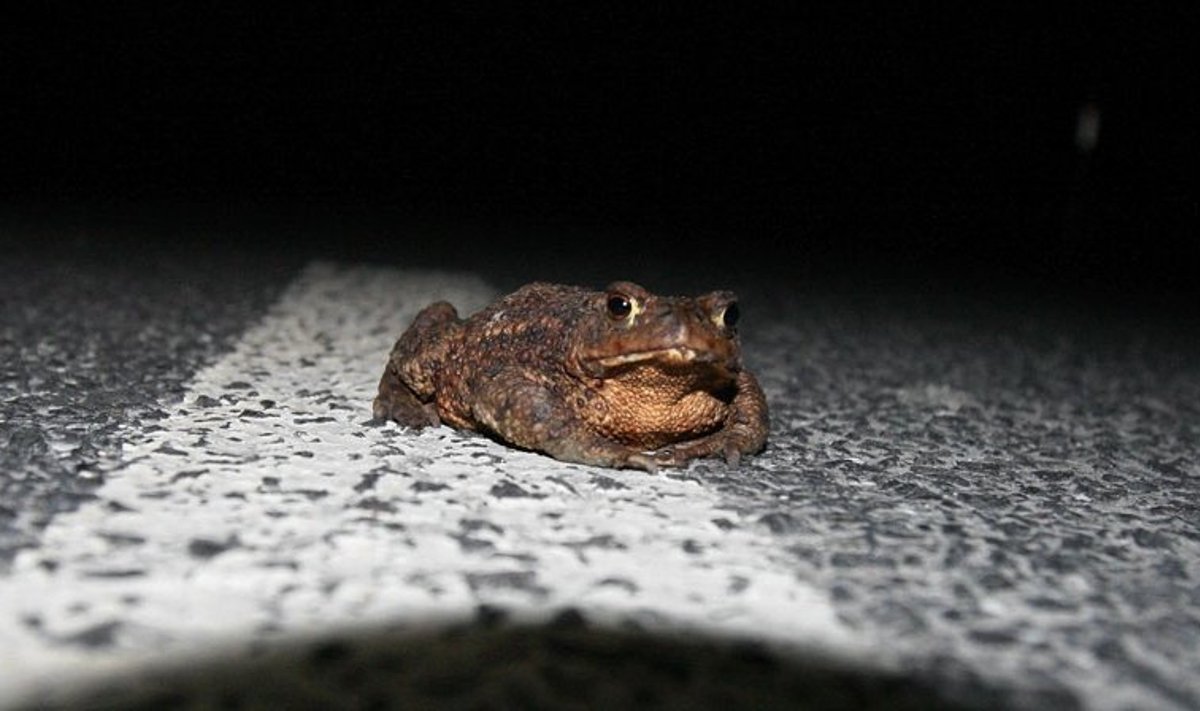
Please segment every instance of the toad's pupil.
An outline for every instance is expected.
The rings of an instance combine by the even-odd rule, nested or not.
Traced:
[[[630,301],[626,298],[622,296],[612,296],[608,299],[607,308],[609,312],[613,317],[622,318],[628,315],[631,311],[632,307]]]
[[[726,327],[731,328],[735,327],[740,317],[740,311],[736,302],[728,304],[723,313],[723,322]]]

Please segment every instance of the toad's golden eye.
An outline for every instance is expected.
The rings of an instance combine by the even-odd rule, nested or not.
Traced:
[[[609,296],[606,306],[609,315],[615,319],[624,319],[631,313],[633,306],[628,298],[619,294],[614,294]]]
[[[740,318],[740,311],[737,302],[731,302],[726,306],[721,315],[721,320],[724,327],[728,329],[734,329]]]

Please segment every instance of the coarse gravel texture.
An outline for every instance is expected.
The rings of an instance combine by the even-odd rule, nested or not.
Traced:
[[[17,550],[35,543],[40,529],[57,513],[72,510],[103,481],[105,470],[115,465],[131,423],[146,424],[166,415],[163,408],[180,398],[195,371],[224,351],[279,293],[298,264],[278,258],[266,263],[244,252],[190,252],[173,247],[170,239],[127,241],[75,227],[58,227],[46,233],[4,226],[0,232],[0,422],[0,572],[9,566]]]
[[[825,595],[801,582],[777,558],[773,536],[728,515],[721,499],[697,482],[639,472],[615,472],[561,462],[443,427],[408,433],[392,423],[372,423],[366,410],[395,334],[429,298],[447,298],[474,310],[494,295],[488,286],[472,275],[316,264],[305,270],[233,350],[196,374],[183,401],[123,450],[123,460],[91,500],[45,529],[40,546],[18,555],[9,578],[0,580],[0,694],[48,699],[68,686],[69,670],[119,670],[238,638],[244,654],[278,637],[352,625],[386,625],[390,620],[466,616],[480,605],[503,607],[535,621],[555,609],[578,606],[603,621],[630,620],[658,632],[683,628],[835,652],[848,646]]]
[[[1115,312],[1100,315],[1056,304],[942,304],[930,299],[809,299],[778,293],[768,313],[789,313],[789,318],[746,326],[746,347],[772,400],[773,443],[752,479],[702,462],[687,473],[737,500],[780,536],[795,557],[798,574],[832,593],[842,619],[856,629],[881,631],[888,645],[916,651],[914,666],[938,676],[958,677],[962,664],[1020,681],[1008,702],[1059,709],[1078,704],[1107,708],[1198,707],[1200,699],[1200,499],[1200,352],[1194,322],[1155,321]]]
[[[774,276],[758,283],[732,284],[743,295],[745,358],[764,385],[773,411],[770,447],[735,471],[714,460],[664,474],[655,489],[692,492],[726,512],[717,528],[771,541],[770,563],[827,596],[839,622],[858,639],[866,670],[877,663],[970,708],[1200,708],[1200,487],[1200,331],[1194,317],[1013,299],[947,299],[928,294],[843,291]],[[231,261],[178,263],[165,254],[136,261],[29,257],[0,261],[4,363],[3,392],[0,565],[21,548],[35,548],[47,519],[92,498],[135,422],[140,446],[154,445],[161,420],[177,414],[190,377],[217,358],[278,294],[295,263],[277,264],[270,278]],[[553,465],[475,438],[437,432],[419,446],[445,447],[445,467],[462,457],[502,474],[491,495],[506,502],[555,507],[554,497],[584,495],[617,501],[625,473],[599,473],[582,486],[565,476],[546,479],[546,491],[534,491],[519,478]],[[379,508],[362,514],[382,519],[424,499],[460,505],[453,482],[438,482],[436,461],[355,482]],[[510,560],[536,575],[487,578],[463,569],[464,590],[476,596],[494,582],[505,594],[530,599],[556,592],[537,580],[538,562],[528,549]],[[279,398],[240,407],[265,379],[251,372],[231,392],[208,397],[262,429],[291,404]],[[458,555],[494,562],[509,554],[502,535],[480,518],[470,527],[446,531]],[[245,556],[248,539],[212,537],[179,549],[199,572]],[[257,481],[263,499],[318,507],[327,496]],[[98,625],[93,638],[68,642],[94,650],[123,644],[122,628]],[[183,456],[178,472],[163,471],[182,495],[199,496]],[[402,432],[385,431],[398,462],[411,457]],[[126,557],[141,544],[118,536],[102,542]],[[604,594],[639,588],[633,571]],[[364,661],[354,672],[366,684],[373,665]],[[725,286],[706,281],[687,292]],[[314,434],[334,423],[313,422]],[[541,551],[553,560],[555,543]]]

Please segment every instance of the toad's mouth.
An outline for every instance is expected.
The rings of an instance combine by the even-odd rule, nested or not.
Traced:
[[[657,363],[673,365],[712,364],[718,364],[725,365],[725,359],[710,351],[698,350],[684,346],[630,352],[599,358],[596,362],[605,369],[616,368],[651,361]]]

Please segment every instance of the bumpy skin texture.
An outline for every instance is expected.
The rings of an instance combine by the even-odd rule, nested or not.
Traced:
[[[445,301],[424,308],[391,351],[373,407],[374,416],[415,428],[444,423],[461,429],[484,432],[512,445],[542,452],[562,460],[613,467],[655,468],[682,465],[694,458],[721,455],[735,465],[743,454],[762,450],[768,430],[767,400],[753,375],[742,369],[736,328],[737,298],[730,292],[713,292],[696,298],[655,296],[631,282],[618,282],[601,291],[544,283],[529,284],[465,320]]]

